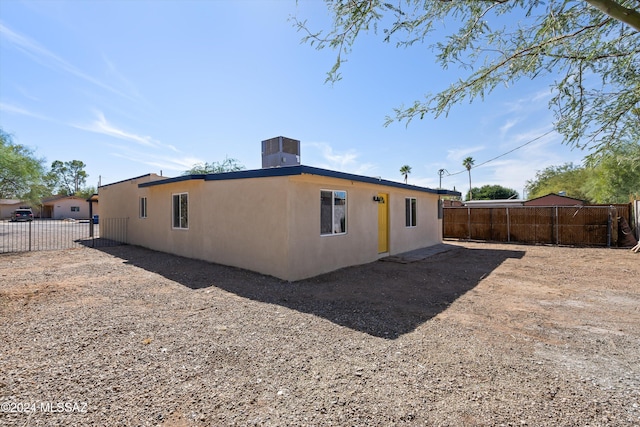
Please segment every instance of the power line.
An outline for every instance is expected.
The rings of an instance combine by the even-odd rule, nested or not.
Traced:
[[[497,156],[477,165],[475,165],[470,169],[484,165],[493,161],[497,159],[505,156],[517,150],[538,140],[548,135],[554,131],[553,129],[549,131],[517,147],[516,147],[509,151]],[[452,176],[466,172],[467,172],[467,168],[458,172],[448,174],[447,176]]]

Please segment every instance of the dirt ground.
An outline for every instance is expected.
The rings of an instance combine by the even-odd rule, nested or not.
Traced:
[[[293,284],[247,271],[164,254],[130,246],[0,255],[0,426],[73,425],[209,426],[228,425],[372,426],[381,425],[486,426],[640,426],[640,255],[627,250],[448,242],[449,250],[413,263],[379,262],[345,269]]]

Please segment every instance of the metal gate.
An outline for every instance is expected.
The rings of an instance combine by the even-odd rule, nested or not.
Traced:
[[[127,218],[100,218],[96,224],[93,220],[64,220],[38,219],[22,222],[0,221],[0,253],[69,249],[83,247],[101,247],[118,245],[127,243]]]

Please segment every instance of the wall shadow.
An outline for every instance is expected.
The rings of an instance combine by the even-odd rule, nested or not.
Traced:
[[[312,278],[296,282],[289,282],[245,270],[158,252],[134,246],[116,246],[97,249],[123,259],[127,263],[161,275],[192,289],[200,289],[213,286],[252,300],[278,305],[318,316],[340,325],[378,337],[393,339],[412,331],[420,325],[443,311],[462,295],[469,291],[507,259],[523,257],[524,252],[515,250],[473,249],[458,247],[423,260],[405,264],[379,261],[359,266],[350,267]]]

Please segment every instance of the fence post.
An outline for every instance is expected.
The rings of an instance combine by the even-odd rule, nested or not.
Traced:
[[[471,240],[471,218],[470,211],[471,213],[470,207],[467,207],[468,215],[468,240]]]
[[[29,234],[28,241],[29,251],[33,250],[32,249],[32,235],[31,237],[32,231],[32,221],[28,221],[29,226],[28,227],[28,236]]]
[[[96,241],[95,230],[95,226],[93,216],[91,216],[90,221],[90,227],[91,247],[94,248],[95,248]]]
[[[640,242],[640,199],[637,199],[638,196],[636,196],[636,200],[634,200],[634,210],[633,208],[636,233],[636,237]]]
[[[556,205],[554,210],[555,216],[555,240],[556,245],[559,245],[559,223],[558,206]]]
[[[511,243],[510,242],[510,220],[509,211],[509,207],[506,207],[506,211],[507,227],[507,242]]]
[[[608,211],[607,226],[607,247],[609,248],[611,247],[612,231],[613,224],[612,219],[612,212],[613,206],[610,206]]]

